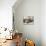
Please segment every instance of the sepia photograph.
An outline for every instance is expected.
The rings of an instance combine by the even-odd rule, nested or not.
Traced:
[[[34,16],[27,16],[23,18],[23,23],[26,24],[33,24],[34,22]]]

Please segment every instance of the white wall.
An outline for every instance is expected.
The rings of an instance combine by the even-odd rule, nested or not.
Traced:
[[[30,35],[32,39],[33,38],[33,36],[35,37],[36,35],[35,33],[39,32],[38,30],[40,29],[38,29],[39,28],[39,26],[38,27],[39,23],[37,23],[38,25],[36,26],[37,28],[35,28],[37,30],[36,32],[33,28],[34,31],[32,31],[32,29],[30,29],[30,26],[32,28],[33,27],[34,28],[36,24],[32,26],[32,25],[23,25],[22,20],[23,20],[23,16],[28,16],[28,15],[31,15],[32,16],[32,15],[35,15],[36,16],[35,18],[35,23],[37,20],[40,20],[39,18],[39,16],[36,16],[37,14],[35,15],[35,13],[38,13],[36,11],[38,11],[39,8],[38,7],[37,5],[41,6],[38,4],[40,0],[30,0],[31,2],[29,4],[31,4],[31,6],[29,6],[30,7],[29,9],[28,9],[28,5],[27,5],[25,3],[23,5],[25,5],[25,7],[23,8],[22,9],[24,9],[25,8],[25,10],[22,10],[23,12],[21,12],[21,8],[19,8],[20,9],[20,13],[18,17],[20,17],[20,19],[22,19],[21,22],[19,22],[19,24],[15,26],[17,26],[17,28],[20,32],[24,32],[24,35],[27,36],[26,33],[28,33],[28,35]],[[9,27],[12,28],[12,6],[13,6],[13,4],[16,2],[16,0],[0,0],[0,26],[7,27],[9,28]],[[46,46],[46,36],[45,36],[46,35],[46,0],[41,0],[42,2],[41,4],[42,4],[42,8],[41,8],[42,9],[42,15],[41,15],[41,36],[43,36],[41,38],[43,38],[41,39],[42,40],[42,46]],[[26,9],[30,10],[30,12],[26,11]],[[36,38],[38,38],[38,37],[34,38],[35,40],[37,40]],[[34,3],[36,2],[36,7],[35,7],[35,4]],[[33,9],[33,11],[30,8],[32,8]],[[19,21],[17,17],[17,21]],[[35,8],[37,7],[37,10]],[[32,11],[33,13],[30,13]],[[32,6],[32,4],[34,5]],[[23,6],[21,5],[21,7]],[[35,13],[33,11],[35,11]],[[32,33],[33,35],[31,35]],[[31,3],[32,2],[32,4]],[[19,11],[18,12],[19,13]],[[39,13],[39,14],[41,14]],[[37,18],[38,17],[38,19]],[[22,25],[20,26],[20,25]],[[30,33],[30,32],[32,32]],[[34,34],[33,33],[34,32]],[[31,6],[32,6],[32,7]],[[33,7],[34,6],[34,7]],[[33,7],[33,8],[32,8]],[[34,8],[35,7],[35,8]],[[34,9],[35,9],[35,10]],[[35,10],[36,10],[36,11]],[[26,13],[25,13],[26,12]],[[28,12],[28,13],[27,13]],[[24,13],[24,14],[23,14]],[[34,13],[34,14],[33,13]],[[17,14],[16,14],[17,15]],[[20,15],[21,14],[21,15]],[[20,16],[21,16],[21,17]],[[22,17],[22,18],[21,18]],[[36,19],[37,19],[37,20]],[[39,21],[38,21],[39,22]],[[38,29],[38,30],[37,30]],[[31,31],[30,30],[31,30]],[[29,31],[29,32],[28,31]],[[34,34],[35,34],[35,35]],[[39,35],[38,35],[39,36]],[[40,38],[40,37],[39,38]]]
[[[10,29],[12,28],[12,7],[16,1],[17,0],[0,0],[0,27],[6,27]]]
[[[42,42],[42,46],[46,46],[46,0],[42,0],[41,3],[41,37],[42,39],[41,38]]]
[[[14,10],[15,10],[14,14],[15,18],[15,25],[16,29],[20,32],[23,32],[25,38],[31,39],[35,41],[36,45],[37,46],[42,46],[40,45],[41,43],[41,33],[40,35],[41,31],[40,27],[41,29],[41,24],[39,23],[41,23],[40,19],[41,15],[41,0],[23,0],[23,2],[19,5],[18,5],[16,9],[16,5],[13,6],[15,6]],[[32,25],[24,25],[23,22],[23,17],[26,16],[34,16],[34,24]]]

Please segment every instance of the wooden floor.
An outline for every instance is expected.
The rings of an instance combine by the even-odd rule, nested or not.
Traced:
[[[1,45],[0,46],[16,46],[15,43],[15,39],[11,40],[6,40],[6,42],[5,42]]]

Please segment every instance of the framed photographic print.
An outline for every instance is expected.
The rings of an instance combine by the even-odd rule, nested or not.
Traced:
[[[25,16],[23,19],[23,23],[26,24],[34,24],[34,16]]]

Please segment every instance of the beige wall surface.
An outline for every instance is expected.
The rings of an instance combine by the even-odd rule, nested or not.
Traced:
[[[36,45],[37,46],[41,46],[41,31],[40,27],[41,29],[41,24],[39,23],[41,23],[40,19],[41,15],[41,0],[24,0],[16,7],[16,6],[18,3],[15,5],[14,6],[15,8],[13,9],[15,22],[13,23],[15,23],[15,27],[19,32],[23,32],[24,38],[31,39],[35,41]],[[26,24],[26,26],[23,22],[23,18],[26,16],[34,16],[34,24]]]
[[[13,11],[16,11],[14,13],[15,14],[15,20],[16,20],[15,23],[17,23],[15,24],[16,26],[15,26],[16,28],[19,32],[23,32],[25,38],[27,37],[28,39],[32,39],[36,41],[37,45],[40,44],[42,42],[42,46],[46,46],[46,0],[41,0],[41,3],[40,3],[40,0],[30,0],[28,1],[28,0],[27,1],[26,0],[25,1],[23,0],[20,6],[18,6],[18,8],[16,10],[15,7],[17,7],[17,6],[15,6]],[[12,7],[16,1],[16,0],[0,0],[0,28],[1,26],[6,27],[10,29],[12,28]],[[24,16],[34,16],[34,24],[33,25],[25,25],[23,24],[23,18]],[[41,6],[42,8],[40,9],[40,4],[41,4]],[[42,13],[40,13],[40,10],[41,10]],[[18,2],[21,1],[21,0],[18,1]],[[40,28],[40,25],[41,25],[41,28]],[[28,35],[26,35],[26,32]],[[41,42],[40,42],[40,39],[41,39]],[[40,14],[42,15],[40,16]],[[39,35],[39,33],[41,34]],[[41,35],[41,37],[40,36]],[[30,36],[32,36],[30,37]],[[41,18],[40,18],[41,17]],[[41,23],[41,24],[40,24]],[[40,32],[41,32],[41,33]],[[38,33],[38,34],[37,34]],[[37,34],[37,35],[36,35]],[[26,37],[25,37],[26,36]],[[38,40],[39,39],[39,40]]]
[[[22,2],[20,4],[19,3],[15,3],[16,5],[14,5],[14,7],[13,7],[13,12],[15,16],[15,27],[19,32],[23,32],[25,38],[27,37],[28,39],[32,39],[35,40],[35,42],[36,42],[37,46],[41,46],[40,44],[42,43],[42,46],[46,46],[46,0],[22,0]],[[24,16],[34,16],[34,24],[33,25],[25,25],[23,24],[23,18]],[[20,0],[21,1],[21,0]],[[19,2],[19,1],[18,1]],[[18,5],[19,4],[19,5]]]

